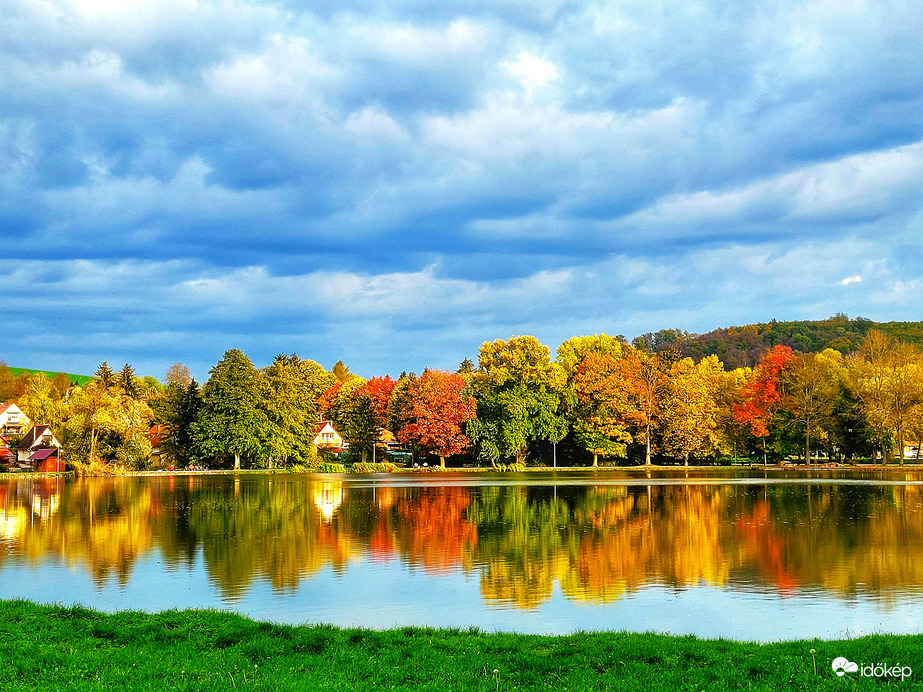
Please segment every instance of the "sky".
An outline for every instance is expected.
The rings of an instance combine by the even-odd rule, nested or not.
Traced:
[[[426,2],[410,0],[4,0],[0,5],[0,273],[5,294],[0,358],[10,365],[91,374],[102,360],[162,379],[170,363],[184,361],[201,381],[228,348],[240,348],[260,367],[284,351],[331,366],[340,359],[362,376],[455,367],[486,341],[530,333],[552,348],[574,335],[605,333],[632,336],[669,327],[695,332],[769,320],[822,319],[841,312],[880,321],[921,319],[923,292],[923,17],[917,2],[832,0],[814,2],[489,0]]]

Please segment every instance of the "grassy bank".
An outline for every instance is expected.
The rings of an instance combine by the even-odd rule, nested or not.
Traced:
[[[919,689],[923,673],[923,636],[876,636],[837,642],[820,641],[755,644],[647,634],[587,633],[554,637],[408,628],[386,631],[342,629],[327,626],[293,627],[258,623],[236,615],[204,611],[169,612],[153,615],[130,612],[108,615],[84,609],[40,606],[20,601],[0,602],[0,689],[11,690],[291,690],[345,690],[412,689],[484,691],[517,690],[766,690]],[[907,680],[863,678],[857,672],[844,679],[834,675],[830,662],[842,656],[861,664],[887,663],[909,666],[915,671]]]

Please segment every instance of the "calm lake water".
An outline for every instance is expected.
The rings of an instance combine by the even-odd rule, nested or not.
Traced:
[[[617,471],[510,474],[432,474],[416,476],[183,475],[116,479],[0,479],[0,597],[82,605],[105,610],[205,607],[239,612],[263,620],[383,628],[413,624],[541,633],[569,633],[579,629],[623,629],[763,641],[817,636],[828,638],[876,632],[915,633],[923,631],[923,478],[918,472],[837,476],[835,472],[742,471],[731,475],[692,471]]]

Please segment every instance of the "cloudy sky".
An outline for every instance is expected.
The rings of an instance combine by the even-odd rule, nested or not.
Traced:
[[[201,379],[227,348],[241,348],[260,366],[282,351],[331,365],[340,357],[360,375],[455,366],[486,340],[531,333],[553,348],[572,335],[603,332],[628,336],[671,326],[701,333],[716,327],[777,319],[821,319],[838,312],[879,320],[920,319],[923,294],[923,14],[912,0],[741,1],[397,0],[4,0],[0,5],[0,269],[5,294],[1,359],[13,365],[91,374],[102,359],[162,378],[167,365],[180,359]]]

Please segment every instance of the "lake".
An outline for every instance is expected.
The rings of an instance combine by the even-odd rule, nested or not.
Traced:
[[[836,638],[877,632],[916,633],[923,631],[923,478],[919,472],[739,470],[627,470],[527,472],[523,474],[437,473],[414,475],[170,475],[104,479],[0,478],[0,597],[89,606],[100,610],[202,608],[234,611],[262,620],[293,624],[320,623],[381,628],[415,624],[554,634],[603,629],[664,632],[760,641],[809,637]]]

